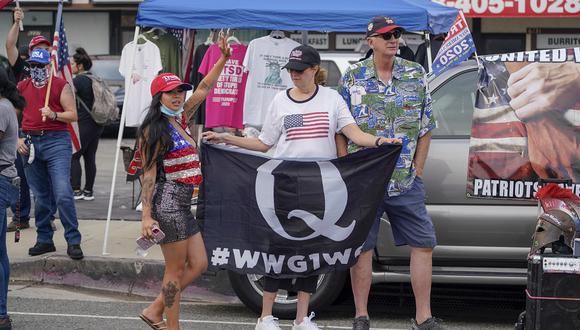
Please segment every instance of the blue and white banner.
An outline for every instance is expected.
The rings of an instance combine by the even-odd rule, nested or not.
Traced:
[[[204,179],[200,194],[201,203],[198,207],[198,219],[203,219],[203,237],[212,270],[226,269],[241,273],[268,275],[275,278],[302,277],[348,269],[356,260],[375,220],[378,204],[384,195],[385,185],[392,173],[402,146],[393,144],[362,150],[347,156],[328,161],[300,161],[273,159],[234,151],[209,145],[202,146],[202,170]]]
[[[443,44],[433,62],[432,69],[433,75],[438,75],[442,72],[457,65],[469,58],[470,55],[476,52],[476,48],[473,39],[466,21],[462,12],[460,11]]]

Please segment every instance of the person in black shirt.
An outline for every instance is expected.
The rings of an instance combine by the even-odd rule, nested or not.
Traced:
[[[24,14],[21,8],[15,8],[13,14],[14,22],[8,33],[5,44],[7,57],[16,83],[29,77],[29,70],[28,63],[20,55],[17,45],[19,30],[19,24],[24,18]],[[34,36],[30,42],[28,48],[29,53],[36,48],[40,48],[50,50],[51,42],[46,38],[42,36]]]
[[[21,8],[15,8],[13,14],[14,22],[8,33],[5,44],[8,61],[10,65],[10,70],[9,79],[15,84],[29,77],[29,66],[26,60],[31,51],[38,48],[49,50],[52,42],[42,36],[37,36],[33,37],[28,46],[22,46],[26,51],[18,50],[17,45],[19,30],[19,24],[24,18],[24,14]],[[31,208],[30,190],[24,173],[23,162],[19,154],[15,162],[18,174],[21,179],[20,188],[20,219],[15,218],[8,224],[7,231],[10,232],[15,231],[18,225],[21,229],[30,228],[29,224]],[[53,201],[53,214],[51,217],[51,225],[53,230],[57,230],[54,224],[54,214],[56,211],[56,205]],[[16,214],[16,202],[11,207],[13,214]],[[19,116],[19,123],[21,119]]]
[[[71,184],[74,191],[74,196],[75,200],[94,200],[93,188],[97,171],[96,164],[96,154],[98,147],[99,139],[104,130],[104,126],[99,125],[95,122],[90,113],[95,101],[92,86],[92,81],[89,76],[92,65],[91,59],[87,53],[83,48],[77,48],[71,60],[71,65],[72,73],[76,75],[73,80],[73,82],[76,92],[78,121],[81,144],[81,149],[72,156],[71,173]],[[81,192],[81,181],[82,171],[80,161],[81,156],[84,158],[85,172],[85,186]]]
[[[427,43],[425,42],[418,46],[417,51],[415,55],[415,61],[423,66],[426,71],[428,71]],[[443,34],[437,35],[431,39],[431,56],[432,60],[434,60],[445,39],[447,34]]]

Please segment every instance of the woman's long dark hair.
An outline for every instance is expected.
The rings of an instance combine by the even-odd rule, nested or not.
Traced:
[[[92,61],[90,57],[84,48],[80,47],[75,49],[75,53],[73,56],[74,60],[78,67],[78,65],[83,65],[83,69],[88,72],[92,67]]]
[[[26,101],[24,97],[20,93],[16,87],[16,85],[8,79],[8,75],[4,68],[0,68],[0,97],[8,99],[12,104],[16,108],[22,111],[26,106]]]
[[[167,119],[160,111],[162,91],[153,97],[148,112],[141,125],[138,131],[138,139],[143,162],[143,169],[146,170],[152,167],[158,160],[162,158],[165,153],[168,152],[172,145],[172,141]]]

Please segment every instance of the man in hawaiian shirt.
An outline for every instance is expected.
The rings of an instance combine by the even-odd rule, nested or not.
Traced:
[[[339,87],[339,93],[343,96],[359,126],[366,132],[374,135],[401,139],[403,146],[395,171],[387,185],[384,198],[378,210],[376,220],[357,262],[351,269],[352,288],[355,301],[356,311],[353,329],[369,329],[370,325],[367,308],[367,302],[371,284],[372,270],[372,251],[376,244],[381,215],[386,212],[391,225],[396,246],[409,245],[411,249],[410,271],[416,306],[416,315],[412,322],[413,329],[443,329],[438,320],[431,316],[430,299],[432,268],[432,252],[437,243],[433,223],[426,210],[424,185],[421,178],[431,139],[431,131],[435,126],[435,120],[432,114],[431,99],[427,86],[425,72],[421,65],[396,57],[402,30],[390,17],[375,17],[369,22],[366,35],[368,44],[374,52],[373,56],[351,66],[342,78]],[[349,145],[349,152],[355,151],[355,145]]]

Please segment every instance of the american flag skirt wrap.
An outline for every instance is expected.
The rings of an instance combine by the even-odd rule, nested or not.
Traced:
[[[165,237],[159,244],[170,243],[187,239],[200,231],[198,224],[191,210],[191,197],[194,189],[194,185],[171,181],[158,181],[155,186],[152,209],[152,216],[159,224],[160,229],[165,233]]]

